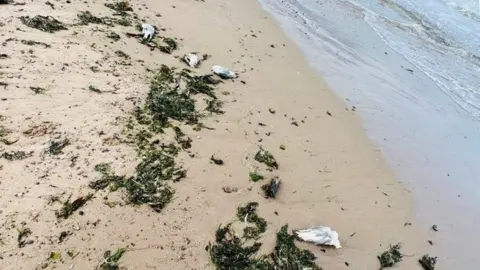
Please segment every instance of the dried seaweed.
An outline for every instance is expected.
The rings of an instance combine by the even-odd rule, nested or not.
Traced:
[[[390,249],[384,252],[379,256],[378,257],[381,266],[380,269],[383,269],[388,267],[392,267],[399,263],[403,260],[403,254],[400,252],[401,246],[400,242],[398,244],[391,246]]]
[[[100,93],[98,94],[102,93],[102,91],[96,87],[92,85],[91,85],[88,87],[89,91],[96,93]]]
[[[257,162],[263,163],[269,167],[272,168],[278,169],[278,163],[270,152],[261,148],[256,154],[254,158]]]
[[[24,247],[28,244],[33,244],[33,240],[28,240],[27,242],[28,235],[29,237],[32,233],[31,229],[30,229],[27,227],[22,226],[22,228],[17,228],[18,233],[17,240],[17,244],[19,248],[23,248]]]
[[[213,100],[206,100],[207,106],[205,109],[205,110],[210,112],[213,113],[220,114],[224,114],[225,112],[221,109],[223,106],[223,102],[219,100],[215,99],[211,99]]]
[[[36,94],[43,94],[47,92],[47,89],[46,88],[38,87],[30,87],[30,91],[31,89],[33,93]]]
[[[123,13],[125,13],[129,11],[133,11],[133,10],[130,6],[127,1],[118,1],[114,3],[105,3],[105,6],[113,10]]]
[[[54,140],[50,141],[50,144],[46,151],[50,154],[53,155],[58,155],[63,153],[63,149],[70,144],[70,140],[67,138],[63,139]]]
[[[113,191],[124,185],[124,182],[126,178],[125,176],[121,176],[115,175],[114,171],[111,168],[110,164],[106,163],[102,163],[95,165],[94,170],[101,173],[100,179],[93,181],[89,183],[89,187],[95,190],[101,190],[106,188],[110,186],[112,191]]]
[[[121,39],[120,35],[119,35],[116,33],[112,31],[111,31],[107,34],[107,38],[109,38],[115,41],[117,41]]]
[[[175,139],[177,142],[182,148],[183,149],[187,149],[191,148],[192,144],[191,146],[192,139],[184,134],[182,130],[179,127],[175,126],[173,127],[172,127],[175,133]]]
[[[179,47],[178,46],[177,42],[172,38],[168,37],[160,37],[163,42],[165,45],[158,44],[156,47],[158,47],[159,50],[165,53],[170,54]]]
[[[48,44],[43,42],[40,42],[32,40],[21,40],[21,42],[22,44],[32,46],[37,45],[41,45],[45,47],[45,48],[49,48],[52,46]]]
[[[89,11],[82,11],[76,15],[79,20],[81,25],[96,24],[105,24],[105,23],[104,19],[95,16]]]
[[[254,182],[257,182],[264,179],[264,176],[255,171],[256,172],[250,172],[249,175],[250,180]]]
[[[126,59],[130,59],[131,57],[127,54],[124,52],[120,50],[116,50],[118,51],[115,51],[115,54],[119,57]]]
[[[431,257],[427,254],[423,256],[419,260],[420,265],[422,266],[424,270],[434,270],[437,262],[437,257]]]
[[[273,177],[275,178],[272,178],[269,184],[266,184],[262,186],[262,190],[263,190],[265,198],[275,198],[280,186],[281,181],[280,180],[278,177]]]
[[[80,208],[84,206],[87,202],[93,198],[93,194],[88,194],[88,195],[80,197],[71,202],[71,200],[70,202],[71,195],[69,196],[65,202],[63,202],[62,208],[56,211],[55,214],[57,218],[61,218],[66,219],[70,216],[76,211]]]
[[[119,248],[113,255],[111,251],[106,251],[103,256],[104,260],[100,266],[100,269],[105,270],[116,270],[120,269],[118,265],[119,260],[120,260],[123,255],[128,250],[125,248]]]
[[[288,233],[288,225],[283,226],[277,234],[277,242],[275,248],[271,253],[266,255],[256,256],[262,244],[255,241],[252,245],[247,245],[245,240],[252,238],[257,239],[261,234],[254,229],[246,229],[251,227],[247,227],[244,231],[243,239],[237,236],[231,229],[231,223],[226,226],[218,228],[215,235],[215,243],[209,243],[206,249],[209,253],[211,259],[216,268],[222,270],[303,270],[307,269],[316,270],[322,269],[314,263],[316,258],[310,251],[300,249],[294,244],[295,236]],[[252,209],[255,209],[259,205],[255,203],[250,203],[245,207],[239,208],[239,212],[243,213],[247,212],[251,213]]]
[[[215,158],[215,157],[213,154],[210,159],[214,164],[219,165],[224,165],[224,161],[221,159]]]
[[[18,160],[22,160],[30,157],[33,155],[33,151],[28,153],[24,151],[12,151],[10,152],[3,152],[0,156],[2,158],[6,159],[10,161]]]
[[[31,18],[28,16],[21,16],[20,19],[22,23],[29,27],[38,29],[45,32],[52,33],[63,30],[67,30],[67,28],[64,23],[63,23],[56,19],[50,16],[48,16],[36,15],[35,17]]]

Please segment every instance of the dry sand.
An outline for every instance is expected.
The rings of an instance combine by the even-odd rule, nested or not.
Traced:
[[[125,247],[131,248],[121,259],[120,265],[128,269],[213,269],[204,247],[212,240],[217,227],[232,220],[237,206],[248,201],[259,201],[259,215],[269,221],[262,251],[267,252],[274,244],[275,232],[287,222],[291,229],[319,225],[330,226],[339,232],[343,248],[338,250],[328,249],[323,253],[319,247],[301,243],[318,257],[317,263],[326,269],[345,269],[347,261],[352,269],[379,269],[377,255],[391,245],[402,241],[404,253],[409,255],[397,269],[421,269],[416,260],[429,250],[427,240],[435,240],[427,231],[416,227],[412,217],[411,195],[405,186],[397,182],[378,150],[365,138],[359,117],[331,92],[308,65],[297,47],[287,39],[275,22],[255,0],[186,0],[176,1],[130,0],[135,13],[146,21],[166,29],[162,34],[179,38],[180,48],[171,55],[149,49],[123,33],[136,31],[133,27],[95,25],[69,26],[68,30],[51,34],[27,27],[20,22],[18,16],[51,15],[68,24],[74,24],[79,11],[88,10],[97,15],[111,16],[112,11],[104,6],[105,1],[52,1],[55,10],[41,1],[26,1],[24,5],[0,5],[1,43],[10,38],[16,39],[0,47],[9,57],[0,61],[0,81],[9,84],[0,88],[0,112],[10,145],[0,144],[0,152],[18,150],[33,151],[33,157],[16,161],[0,160],[0,257],[0,269],[34,269],[48,261],[47,269],[92,269],[98,265],[105,251]],[[175,56],[192,51],[213,55],[196,71],[200,74],[209,72],[211,65],[220,64],[240,72],[240,79],[222,84],[218,91],[228,91],[230,95],[219,95],[225,103],[225,115],[209,117],[202,122],[216,130],[193,131],[185,126],[186,134],[193,138],[194,159],[183,153],[180,158],[188,171],[188,178],[172,185],[176,192],[174,200],[159,214],[144,206],[125,205],[121,191],[108,195],[108,201],[120,203],[112,208],[105,204],[105,192],[100,192],[80,210],[64,221],[57,220],[54,213],[62,205],[48,202],[49,195],[60,195],[62,199],[89,194],[88,182],[99,177],[92,168],[98,163],[111,162],[117,174],[132,174],[138,161],[134,146],[117,142],[134,104],[140,104],[148,92],[150,73],[162,64],[185,67]],[[260,145],[270,150],[280,164],[279,169],[265,174],[282,178],[281,190],[275,200],[264,199],[260,193],[261,183],[250,182],[247,175],[256,165],[252,158]],[[68,138],[71,142],[59,156],[44,154],[50,140],[57,137]],[[17,228],[30,227],[33,243],[17,248]],[[131,66],[119,65],[121,59],[113,53],[120,49],[131,56]],[[21,39],[45,42],[52,47],[23,45]],[[225,166],[212,165],[209,159],[212,154],[225,160]],[[122,36],[117,43],[108,38],[106,30],[113,30]],[[47,259],[52,252],[61,252],[62,261],[52,262]],[[41,125],[46,128],[35,134],[23,134],[29,128]],[[32,85],[47,88],[45,94],[33,94]],[[61,231],[72,232],[62,243],[57,243]],[[106,92],[99,94],[87,90],[91,84]],[[237,188],[237,192],[227,194],[221,190],[225,186]],[[66,253],[73,249],[80,254],[72,259]]]

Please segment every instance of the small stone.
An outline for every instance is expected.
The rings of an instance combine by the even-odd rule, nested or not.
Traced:
[[[286,148],[284,145],[280,145],[280,149],[283,150],[287,149]]]
[[[12,145],[19,141],[20,137],[16,136],[7,136],[1,141],[7,145]]]
[[[226,193],[233,193],[238,191],[238,190],[237,188],[227,187],[229,186],[225,186],[221,189]]]

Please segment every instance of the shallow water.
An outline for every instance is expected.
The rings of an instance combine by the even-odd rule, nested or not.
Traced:
[[[439,269],[475,269],[480,260],[476,253],[480,246],[480,236],[477,232],[475,224],[480,224],[480,209],[476,206],[480,201],[480,104],[480,3],[475,0],[426,0],[422,1],[404,0],[321,0],[260,0],[264,7],[276,17],[286,31],[297,43],[333,89],[346,100],[349,107],[355,106],[365,120],[365,128],[369,136],[380,148],[402,181],[407,182],[416,200],[416,215],[426,228],[434,224],[438,225],[440,243],[434,246],[431,253],[439,257]]]

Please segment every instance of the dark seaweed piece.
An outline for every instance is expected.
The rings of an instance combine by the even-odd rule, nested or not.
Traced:
[[[116,33],[112,31],[111,31],[107,34],[107,38],[109,38],[115,41],[117,41],[121,39],[120,35],[119,35]]]
[[[47,150],[47,152],[51,154],[52,155],[58,155],[62,153],[63,153],[63,149],[70,144],[70,140],[66,138],[64,139],[56,140],[52,140]]]
[[[116,270],[120,269],[118,265],[118,263],[121,258],[126,251],[127,253],[127,248],[120,248],[113,254],[112,255],[111,251],[106,251],[103,256],[105,260],[104,261],[100,266],[100,269],[105,270]]]
[[[424,270],[434,270],[437,262],[437,257],[431,257],[427,254],[423,256],[422,257],[419,261],[420,265],[422,266]]]
[[[24,227],[17,229],[18,233],[17,240],[17,244],[19,248],[23,248],[24,247],[28,244],[32,244],[33,242],[32,240],[28,241],[27,242],[28,235],[29,237],[32,233],[31,229],[30,229],[27,227]]]
[[[123,186],[125,180],[125,176],[121,176],[115,175],[112,169],[111,168],[110,164],[106,163],[102,163],[95,165],[94,170],[101,173],[100,179],[93,181],[89,182],[89,187],[93,189],[98,190],[104,189],[111,185],[111,190],[115,190],[119,187]]]
[[[33,92],[35,94],[43,94],[48,91],[47,90],[46,88],[38,87],[30,87],[30,88]]]
[[[391,246],[390,249],[382,253],[378,258],[380,262],[381,267],[379,268],[382,269],[388,267],[392,267],[399,263],[403,260],[403,254],[400,252],[401,246],[400,242],[398,244]]]
[[[220,114],[224,114],[225,112],[221,109],[223,106],[223,102],[219,100],[215,99],[206,101],[207,105],[208,106],[204,109],[212,113]]]
[[[81,25],[87,25],[91,23],[94,24],[103,24],[105,23],[104,19],[95,16],[89,11],[81,11],[78,15],[77,13],[77,17],[79,20]]]
[[[34,151],[27,153],[24,151],[13,151],[11,152],[3,152],[0,156],[1,157],[6,159],[10,161],[18,160],[22,160],[32,156]]]
[[[215,99],[217,98],[214,92],[214,88],[213,87],[209,85],[209,83],[205,81],[205,77],[203,76],[191,76],[187,73],[182,73],[187,79],[187,83],[186,87],[187,91],[188,91],[194,94],[202,93]],[[188,69],[184,69],[185,72]]]
[[[115,51],[115,54],[119,57],[126,59],[130,59],[131,57],[127,54],[124,52],[120,50],[116,50],[118,51]]]
[[[250,172],[249,175],[250,180],[254,182],[257,182],[264,179],[264,176],[260,174],[257,172]]]
[[[62,208],[56,211],[55,213],[57,218],[61,218],[66,219],[71,215],[77,210],[86,204],[86,202],[92,199],[93,198],[93,194],[88,194],[88,195],[80,197],[71,202],[70,200],[71,196],[69,196],[65,202],[63,202]]]
[[[175,133],[175,139],[177,142],[177,143],[181,145],[182,149],[187,149],[191,148],[192,144],[191,146],[192,139],[184,134],[182,130],[179,127],[175,126],[174,125],[173,129]]]
[[[257,215],[256,210],[259,204],[256,202],[250,202],[245,205],[245,206],[237,208],[237,218],[243,221],[246,220],[247,222],[255,224],[255,225],[258,229],[260,233],[264,233],[266,231],[267,225],[266,221],[262,218]]]
[[[224,161],[221,159],[215,158],[215,157],[213,154],[210,159],[214,164],[219,165],[224,165]]]
[[[163,41],[166,45],[162,45],[158,46],[159,50],[165,53],[170,54],[175,50],[178,48],[177,42],[172,38],[168,37],[161,37]]]
[[[102,93],[102,91],[96,87],[92,85],[91,85],[88,87],[89,91],[97,93]]]
[[[266,184],[262,186],[262,191],[263,189],[264,193],[265,198],[275,198],[280,186],[281,181],[280,180],[278,177],[273,177],[275,178],[272,178],[269,184]]]
[[[49,6],[53,9],[55,9],[55,8],[54,4],[48,1],[44,3]]]
[[[50,16],[48,16],[36,15],[35,17],[31,18],[28,16],[21,16],[20,19],[22,23],[29,27],[38,29],[45,32],[52,33],[63,30],[67,30],[67,28],[63,23],[56,19]]]
[[[105,6],[113,10],[120,12],[124,12],[133,11],[133,10],[130,6],[127,1],[120,0],[115,3],[105,3]]]
[[[7,54],[2,53],[1,55],[0,53],[0,59],[5,59],[9,58],[9,55]]]
[[[32,46],[37,45],[41,45],[45,47],[45,48],[49,48],[52,46],[48,44],[43,42],[40,42],[32,40],[21,40],[21,42],[22,44]]]
[[[269,167],[273,168],[278,169],[278,163],[270,152],[261,148],[256,154],[254,158],[257,161],[265,164]]]

